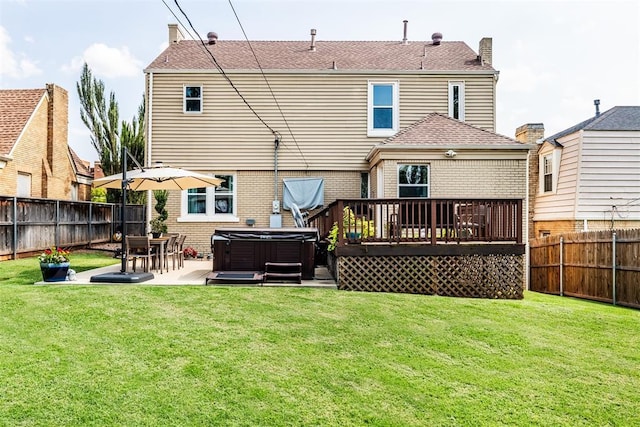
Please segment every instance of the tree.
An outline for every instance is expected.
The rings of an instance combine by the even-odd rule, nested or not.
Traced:
[[[80,117],[91,133],[90,141],[99,155],[101,166],[106,175],[120,173],[122,168],[121,157],[121,148],[123,144],[140,164],[144,163],[145,102],[144,95],[136,117],[130,123],[124,120],[119,123],[119,111],[114,92],[110,92],[108,106],[104,95],[105,87],[102,81],[94,77],[88,65],[85,63],[77,86],[77,90],[81,104]],[[127,199],[129,203],[143,204],[145,200],[146,193],[129,191]],[[107,196],[108,202],[117,203],[120,199],[120,190],[109,190]]]

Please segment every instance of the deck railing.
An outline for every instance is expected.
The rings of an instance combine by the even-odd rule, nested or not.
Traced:
[[[523,243],[523,206],[522,199],[435,199],[399,198],[397,199],[339,199],[308,219],[309,226],[318,228],[320,235],[324,238],[328,237],[333,225],[337,224],[337,246],[348,244],[371,243],[402,243],[407,242],[435,244],[440,243],[485,242],[502,242]]]

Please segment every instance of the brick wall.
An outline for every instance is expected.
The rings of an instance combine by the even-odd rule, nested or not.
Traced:
[[[553,235],[568,233],[579,232],[584,231],[584,222],[580,220],[559,220],[555,221],[536,221],[534,231],[536,238],[542,236],[543,232]],[[631,229],[640,228],[640,221],[617,220],[612,223],[610,220],[587,220],[587,230],[592,231],[618,229]]]
[[[255,220],[255,227],[269,227],[270,216],[272,212],[271,206],[274,199],[274,173],[270,171],[237,171],[236,176],[237,194],[238,222],[178,222],[177,219],[180,215],[181,203],[181,191],[170,191],[166,207],[169,217],[167,221],[169,232],[180,232],[188,235],[184,245],[193,247],[201,253],[210,253],[210,238],[217,227],[246,227],[246,221],[249,217]],[[326,206],[338,198],[360,198],[360,171],[348,172],[325,171],[309,173],[303,172],[287,171],[278,173],[278,199],[282,201],[283,187],[282,180],[286,178],[303,177],[324,177],[324,201]],[[282,209],[282,227],[293,227],[294,223],[290,212]],[[151,205],[156,205],[154,200]]]
[[[529,239],[535,238],[539,236],[535,231],[533,222],[535,202],[535,198],[538,193],[539,183],[539,157],[536,149],[529,152],[529,200],[528,219]],[[544,138],[544,125],[541,123],[532,123],[523,125],[517,128],[515,134],[515,138],[520,142],[527,144],[535,145],[539,140]]]
[[[48,108],[47,141],[47,147],[46,158],[50,171],[46,181],[46,191],[44,197],[62,199],[71,199],[71,186],[75,178],[68,151],[68,94],[66,90],[53,84],[47,84],[47,89],[50,101]]]
[[[17,177],[19,173],[30,175],[31,179],[31,197],[44,197],[42,188],[43,176],[43,159],[46,159],[47,134],[48,118],[47,103],[43,102],[36,110],[18,143],[14,148],[13,153],[13,160],[8,162],[6,166],[0,173],[0,193],[4,195],[15,196],[17,191]]]

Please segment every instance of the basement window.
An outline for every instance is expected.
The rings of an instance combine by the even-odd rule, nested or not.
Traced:
[[[202,86],[184,86],[184,113],[202,113]]]

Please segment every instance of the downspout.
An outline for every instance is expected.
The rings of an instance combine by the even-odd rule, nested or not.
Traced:
[[[275,138],[274,143],[274,198],[274,202],[278,201],[279,194],[278,187],[278,150],[280,142],[281,137],[278,133],[274,133]],[[276,213],[275,208],[273,213]]]
[[[527,154],[526,163],[526,182],[525,187],[526,191],[525,196],[525,207],[526,217],[524,227],[524,234],[526,240],[525,251],[525,276],[525,289],[530,291],[530,267],[529,269],[530,262],[529,257],[530,257],[529,234],[529,220],[530,212],[529,208],[530,202],[530,193],[529,189],[530,181],[530,164],[531,150],[529,150]]]
[[[149,72],[148,86],[147,107],[145,113],[147,116],[147,160],[146,162],[147,166],[151,166],[152,138],[152,104],[153,96],[152,92],[153,88],[153,73]],[[151,203],[152,205],[152,194],[151,190],[147,190],[147,207],[146,209],[147,225],[151,219],[152,211]]]

